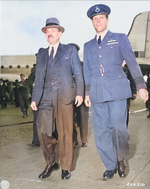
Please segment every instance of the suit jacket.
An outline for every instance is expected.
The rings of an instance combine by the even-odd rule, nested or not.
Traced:
[[[122,63],[124,59],[136,83],[137,89],[144,88],[146,87],[139,65],[137,63],[129,41],[126,35],[124,34],[113,33],[108,31],[101,43],[100,46],[95,38],[88,42],[84,46],[84,56],[83,69],[84,73],[85,85],[86,95],[90,94],[90,100],[93,102],[102,102],[114,100],[126,99],[131,97],[131,92],[130,85],[128,81],[127,77],[122,68]]]
[[[68,104],[72,103],[74,100],[76,95],[79,95],[83,97],[83,78],[80,61],[78,55],[77,51],[74,46],[68,45],[59,44],[56,55],[55,56],[51,63],[58,69],[58,73],[59,91],[60,97],[63,103]],[[48,59],[48,49],[50,48],[45,49],[41,48],[43,49],[40,49],[37,55],[36,65],[35,84],[33,91],[32,97],[32,101],[35,101],[37,105],[38,106],[43,93],[46,74]]]

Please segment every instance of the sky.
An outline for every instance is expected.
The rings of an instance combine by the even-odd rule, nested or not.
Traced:
[[[56,17],[60,21],[60,25],[64,27],[65,31],[62,35],[60,40],[61,44],[76,43],[80,48],[79,54],[83,52],[84,43],[92,39],[95,35],[95,31],[93,27],[92,22],[87,16],[87,12],[90,7],[96,4],[104,4],[108,5],[111,9],[111,13],[109,16],[109,20],[108,29],[113,32],[116,32],[128,34],[133,21],[134,17],[141,12],[150,11],[150,1],[85,1],[51,1],[47,0],[43,1],[35,0],[30,1],[22,0],[19,1],[15,0],[7,1],[9,0],[0,0],[0,12],[1,16],[0,25],[0,55],[33,55],[37,53],[40,47],[47,48],[49,45],[46,40],[45,34],[41,32],[41,28],[45,26],[46,20],[47,18]]]

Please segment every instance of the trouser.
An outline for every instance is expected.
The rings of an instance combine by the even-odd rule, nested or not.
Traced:
[[[36,122],[38,113],[38,111],[33,111],[33,138],[32,143],[39,143],[38,133],[37,128]]]
[[[80,105],[82,106],[76,107],[74,107],[74,117],[73,132],[73,141],[77,141],[77,136],[76,125],[76,123],[79,128],[80,130],[81,141],[82,143],[86,143],[87,142],[88,130],[88,124],[89,112],[89,108],[85,106],[84,102]]]
[[[109,170],[114,170],[117,164],[117,161],[121,161],[128,153],[129,148],[128,141],[129,135],[127,129],[126,123],[127,115],[127,101],[125,100],[120,100],[116,101],[112,101],[92,104],[93,114],[94,133],[97,149],[100,156],[108,171]]]
[[[19,98],[21,110],[23,113],[27,113],[28,107],[28,98],[27,97],[23,97],[20,93]]]
[[[73,122],[73,104],[66,105],[62,103],[60,98],[59,91],[60,90],[54,91],[52,88],[51,92],[49,89],[45,89],[44,92],[39,108],[39,110],[37,120],[38,133],[41,146],[42,146],[43,152],[47,165],[52,165],[55,161],[55,152],[54,152],[57,142],[56,138],[54,138],[52,134],[54,130],[53,128],[54,124],[55,119],[56,121],[58,136],[59,150],[60,162],[61,168],[65,170],[71,170],[72,163],[73,157],[73,126],[72,128]]]

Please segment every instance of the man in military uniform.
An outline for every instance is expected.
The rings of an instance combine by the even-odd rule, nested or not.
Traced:
[[[21,110],[23,113],[23,117],[24,119],[27,115],[28,117],[27,109],[28,111],[28,102],[29,104],[28,97],[28,89],[27,82],[25,78],[25,75],[24,74],[20,74],[21,81],[20,81],[18,86],[19,92],[19,99]]]
[[[94,39],[91,40],[84,45],[84,64],[83,71],[84,69],[85,89],[85,103],[88,107],[92,105],[93,117],[94,131],[96,144],[98,152],[102,160],[106,167],[106,170],[103,175],[103,179],[108,179],[112,178],[117,171],[120,177],[125,177],[128,173],[128,168],[125,161],[125,157],[128,153],[128,141],[129,135],[127,129],[126,123],[127,115],[127,98],[131,97],[131,92],[130,85],[128,81],[127,77],[122,68],[122,63],[124,59],[127,65],[136,84],[137,89],[141,97],[145,103],[148,98],[148,94],[144,80],[139,66],[137,63],[129,41],[125,34],[113,33],[107,29],[107,27],[109,20],[108,16],[111,11],[109,7],[103,4],[99,4],[93,6],[88,10],[87,15],[92,21],[94,27],[96,31],[96,35]]]

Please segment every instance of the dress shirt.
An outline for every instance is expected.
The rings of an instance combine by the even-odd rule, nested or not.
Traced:
[[[57,52],[57,51],[59,44],[59,43],[54,44],[56,45],[51,45],[49,48],[49,57],[51,52],[52,46],[54,48],[54,52],[53,57],[54,58]]]

